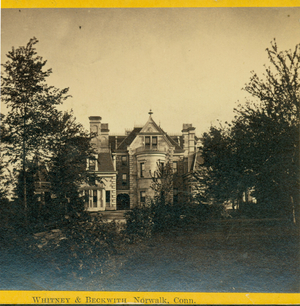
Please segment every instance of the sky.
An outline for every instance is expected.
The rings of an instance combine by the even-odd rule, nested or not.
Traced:
[[[89,116],[102,116],[102,123],[108,123],[111,134],[124,134],[125,130],[147,123],[149,109],[153,111],[153,119],[168,133],[181,133],[182,123],[192,123],[196,128],[196,135],[200,136],[212,125],[231,120],[234,115],[233,109],[238,103],[244,103],[249,96],[242,88],[250,79],[252,70],[262,75],[265,64],[269,66],[266,49],[270,47],[270,43],[275,37],[280,50],[294,49],[295,45],[300,43],[300,8],[187,8],[61,9],[1,9],[1,62],[5,63],[7,53],[11,48],[26,45],[30,38],[35,37],[40,41],[36,46],[38,54],[47,60],[46,68],[52,68],[53,72],[46,82],[61,89],[68,87],[72,98],[68,99],[60,109],[65,110],[73,109],[76,119],[89,129]],[[2,104],[1,111],[4,115],[8,111]]]

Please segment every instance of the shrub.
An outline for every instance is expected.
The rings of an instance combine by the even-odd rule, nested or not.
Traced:
[[[101,266],[101,262],[107,259],[112,254],[116,252],[116,247],[121,241],[122,237],[120,233],[120,225],[115,222],[107,222],[102,219],[102,215],[99,213],[92,215],[85,212],[80,214],[76,212],[70,216],[67,216],[64,222],[60,224],[59,229],[46,232],[44,232],[45,236],[51,236],[51,232],[59,231],[60,235],[57,239],[47,239],[43,241],[37,240],[33,248],[38,251],[43,252],[45,255],[50,252],[53,261],[62,266],[68,264],[73,268],[96,268]]]
[[[87,257],[93,253],[98,253],[99,255],[103,255],[111,252],[115,250],[115,244],[118,239],[118,225],[114,222],[105,222],[103,221],[101,213],[91,215],[87,213],[83,213],[81,214],[76,214],[69,218],[64,228],[64,232],[66,235],[67,241],[70,247],[74,253],[78,253],[77,256]]]
[[[153,215],[152,206],[151,204],[149,205],[141,205],[143,206],[133,208],[133,209],[125,214],[126,221],[126,225],[125,232],[131,242],[135,241],[138,237],[142,237],[147,238],[151,237],[153,230]]]
[[[166,203],[163,198],[156,197],[158,198],[152,199],[148,203],[138,207],[133,208],[133,209],[125,214],[126,220],[127,220],[125,232],[128,237],[132,242],[139,238],[147,238],[151,237],[153,233],[158,232],[162,232],[171,229],[175,227],[179,224],[182,211],[181,207],[178,205],[174,205],[170,203]]]

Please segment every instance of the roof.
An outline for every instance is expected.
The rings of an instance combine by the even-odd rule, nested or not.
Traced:
[[[179,145],[177,141],[176,141],[178,136],[175,136],[171,137],[160,128],[162,132],[170,142],[175,148],[175,152],[177,151],[181,151],[183,150],[182,146]],[[175,137],[176,137],[176,139],[175,141],[173,138]],[[180,143],[182,143],[182,140],[180,140]]]
[[[116,171],[114,169],[112,158],[110,153],[99,153],[98,156],[98,171],[101,172],[112,172]]]
[[[136,137],[137,135],[142,129],[141,127],[137,127],[133,129],[130,133],[119,145],[117,149],[120,150],[127,150],[127,146],[129,146],[133,141]]]
[[[127,136],[125,135],[120,136],[118,135],[109,135],[109,146],[113,152],[116,148],[117,150],[116,145],[116,143],[118,147]]]
[[[182,147],[178,144],[178,142],[173,139],[167,134],[165,132],[165,135],[167,138],[175,148],[175,151],[179,150],[182,151]]]
[[[151,124],[157,132],[165,136],[169,142],[175,149],[175,153],[178,152],[182,152],[184,151],[183,146],[183,139],[182,135],[175,135],[169,136],[161,127],[156,124],[151,115],[150,116],[146,124],[142,127],[136,127],[126,136],[119,136],[113,135],[109,136],[110,149],[111,148],[114,152],[114,150],[127,151],[127,147],[131,144],[139,133],[140,133],[144,134],[148,132],[145,130],[148,125]],[[188,132],[188,130],[194,130],[195,128],[190,124],[185,124],[184,126]],[[116,146],[116,142],[117,144],[117,149]]]
[[[193,157],[193,160],[191,169],[189,169],[190,171],[197,170],[198,170],[200,166],[204,164],[204,159],[201,154],[202,153],[198,151],[198,152],[195,153]]]

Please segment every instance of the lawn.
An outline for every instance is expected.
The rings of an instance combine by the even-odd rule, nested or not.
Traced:
[[[0,258],[0,289],[23,290],[94,290],[117,291],[172,291],[217,292],[300,292],[299,249],[299,239],[292,225],[283,220],[250,220],[244,219],[236,220],[228,220],[204,222],[192,227],[186,226],[182,229],[177,229],[169,232],[159,233],[146,240],[139,240],[133,243],[120,242],[113,253],[108,253],[104,260],[99,254],[91,253],[89,259],[80,263],[76,258],[70,259],[66,257],[69,253],[59,249],[31,251],[27,248],[26,238],[29,242],[32,237],[14,237],[2,244]]]

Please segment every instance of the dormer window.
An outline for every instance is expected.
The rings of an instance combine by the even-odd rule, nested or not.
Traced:
[[[145,136],[145,148],[150,148],[150,136]]]
[[[157,149],[157,147],[158,141],[157,136],[145,136],[145,149]]]
[[[153,136],[152,139],[152,148],[157,148],[157,136]]]

